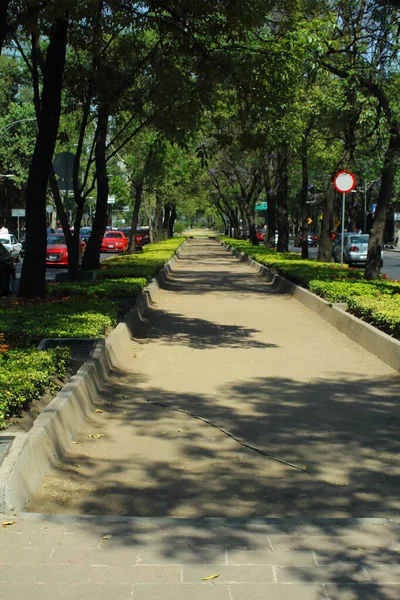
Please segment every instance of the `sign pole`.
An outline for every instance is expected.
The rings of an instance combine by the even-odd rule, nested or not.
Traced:
[[[341,261],[340,266],[342,269],[343,265],[344,247],[344,228],[345,208],[345,193],[343,193],[342,196],[342,211],[341,222],[342,220],[341,227]]]
[[[348,193],[354,189],[356,185],[356,179],[354,175],[349,171],[344,170],[337,173],[333,181],[334,186],[338,192],[342,193],[342,204],[341,227],[341,254],[340,267],[343,268],[344,250],[344,230],[345,208],[345,194]]]
[[[18,242],[20,239],[20,218],[21,217],[17,216],[17,222],[18,238]]]

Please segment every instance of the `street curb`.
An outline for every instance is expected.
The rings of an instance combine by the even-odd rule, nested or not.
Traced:
[[[275,291],[290,295],[314,312],[350,339],[358,344],[396,371],[400,372],[400,342],[369,324],[347,312],[345,304],[331,303],[317,296],[311,292],[287,280],[251,258],[235,249],[225,242],[220,242],[230,253],[241,261],[246,263],[259,274],[265,277]]]
[[[133,334],[141,322],[146,311],[156,299],[162,283],[172,270],[181,253],[185,241],[178,249],[175,255],[165,265],[156,278],[150,281],[146,288],[136,300],[134,306],[126,313],[121,321],[105,340],[98,340],[92,355],[66,384],[38,417],[28,433],[17,433],[13,436],[7,430],[4,434],[7,438],[14,437],[11,446],[0,467],[0,513],[11,513],[15,511],[21,511],[40,486],[45,475],[57,465],[69,447],[81,424],[93,409],[94,401],[112,368],[118,364],[119,357],[123,355],[125,345],[132,340]]]

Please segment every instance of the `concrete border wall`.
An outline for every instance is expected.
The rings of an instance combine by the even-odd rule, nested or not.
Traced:
[[[0,513],[10,513],[14,511],[21,511],[40,486],[44,477],[63,457],[74,438],[81,424],[93,409],[93,403],[111,370],[123,355],[126,344],[130,342],[147,309],[156,299],[160,289],[160,283],[166,279],[180,255],[184,245],[183,243],[175,255],[149,284],[117,326],[105,339],[97,340],[92,356],[66,384],[38,417],[28,433],[18,433],[13,435],[6,431],[2,435],[7,438],[14,437],[12,444],[0,467]]]
[[[330,303],[307,290],[289,281],[242,253],[231,247],[226,242],[220,242],[231,254],[247,264],[259,274],[265,276],[275,291],[291,295],[303,304],[352,340],[367,350],[395,370],[400,372],[400,342],[369,324],[345,311],[347,305]]]

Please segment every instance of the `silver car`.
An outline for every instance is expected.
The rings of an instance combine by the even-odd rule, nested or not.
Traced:
[[[19,261],[23,254],[23,250],[22,245],[16,238],[13,234],[6,233],[0,233],[0,241],[6,248],[11,254],[15,260]]]
[[[348,264],[350,267],[366,263],[368,250],[369,236],[368,234],[356,234],[346,233],[344,237],[343,262]],[[341,258],[341,241],[340,238],[334,246],[333,257],[335,262],[340,262]],[[383,264],[383,256],[381,252],[381,267]]]

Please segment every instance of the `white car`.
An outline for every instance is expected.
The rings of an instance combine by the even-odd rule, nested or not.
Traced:
[[[6,233],[0,233],[0,243],[2,243],[11,254],[15,260],[19,261],[23,253],[22,245],[13,234]]]

